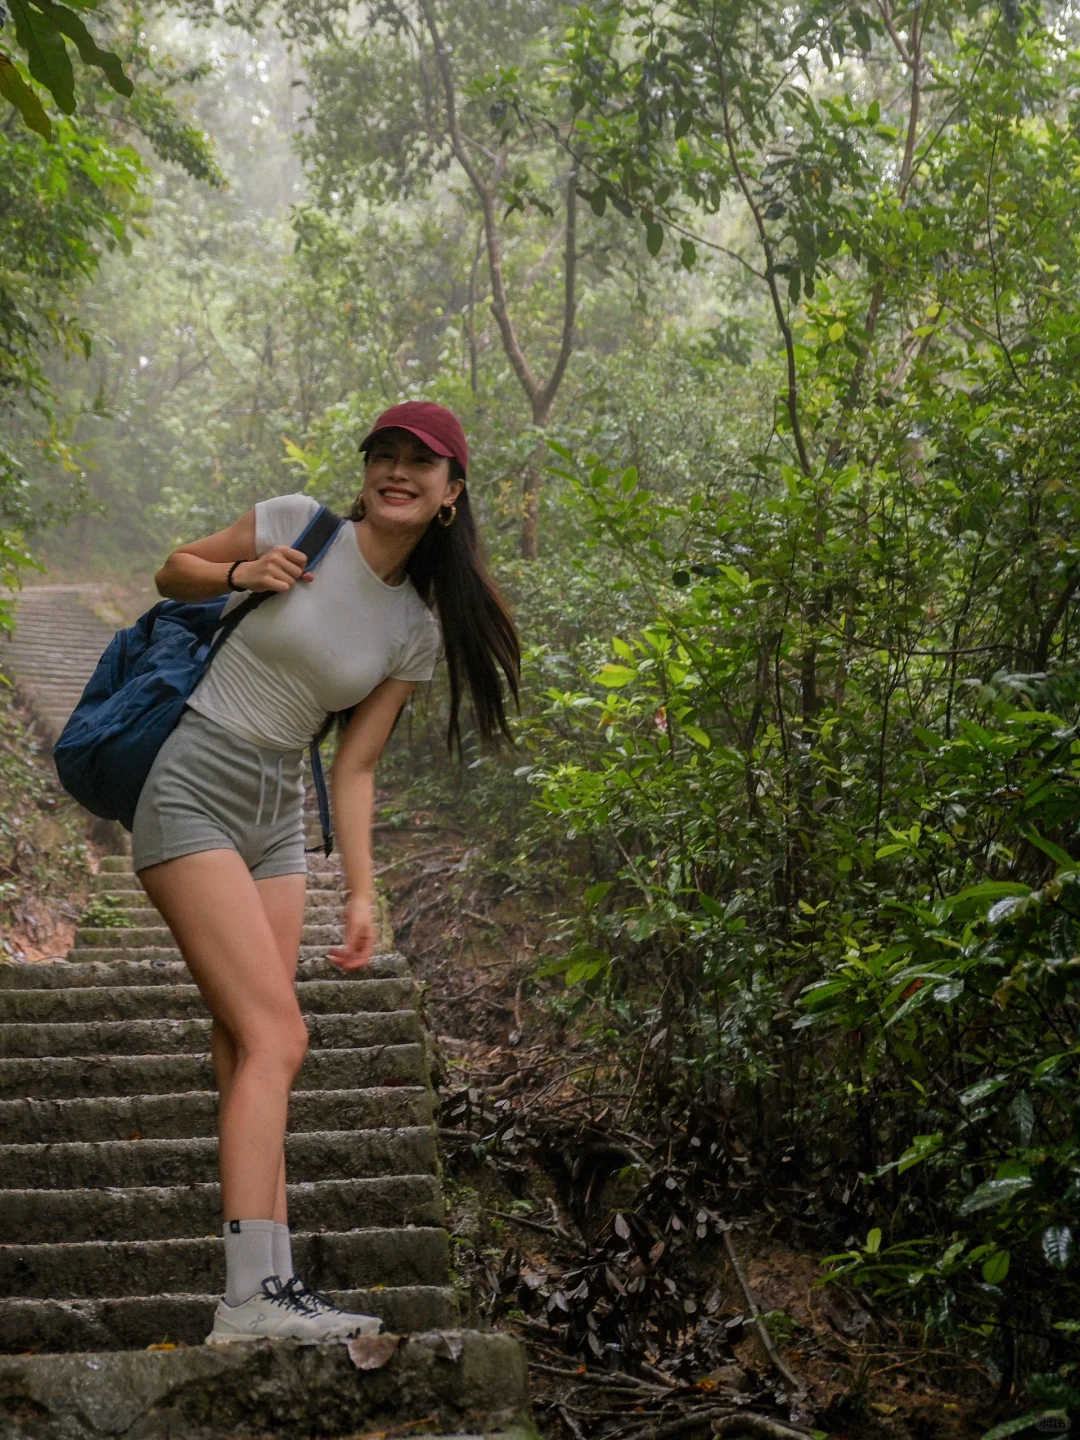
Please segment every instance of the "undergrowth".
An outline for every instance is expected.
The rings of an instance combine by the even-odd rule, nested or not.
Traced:
[[[91,869],[82,812],[60,788],[43,745],[7,684],[0,686],[0,931],[0,949],[7,958],[23,959],[27,947],[48,949],[60,926],[76,921]]]

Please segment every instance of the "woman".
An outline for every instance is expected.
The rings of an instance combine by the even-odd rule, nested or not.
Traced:
[[[212,1053],[220,1095],[219,1147],[227,1279],[208,1344],[276,1337],[318,1340],[378,1331],[379,1319],[340,1311],[294,1276],[287,1219],[283,1146],[290,1089],[304,1058],[308,1034],[293,990],[306,900],[301,768],[303,751],[331,713],[351,710],[330,775],[337,836],[348,889],[343,942],[329,957],[344,972],[367,965],[375,942],[370,845],[375,764],[414,685],[430,680],[440,645],[440,622],[450,681],[449,744],[457,742],[462,681],[468,685],[480,734],[489,741],[506,733],[503,682],[516,699],[520,650],[514,626],[482,566],[465,486],[468,458],[465,436],[452,412],[428,402],[407,402],[382,414],[361,446],[365,459],[363,491],[315,573],[304,573],[305,556],[291,547],[318,507],[312,498],[294,494],[262,502],[228,529],[174,551],[155,578],[159,594],[180,600],[199,601],[231,591],[274,591],[280,596],[245,617],[194,691],[182,720],[161,750],[140,798],[132,832],[133,868],[173,933],[213,1017]]]

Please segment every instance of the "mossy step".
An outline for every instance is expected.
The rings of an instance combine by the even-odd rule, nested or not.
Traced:
[[[11,1352],[104,1351],[129,1349],[163,1341],[200,1347],[211,1326],[217,1298],[216,1294],[115,1297],[81,1301],[46,1299],[0,1299],[0,1350]],[[459,1321],[454,1292],[441,1286],[389,1287],[366,1291],[331,1292],[335,1303],[344,1308],[381,1316],[389,1329],[402,1332],[450,1328]],[[0,1382],[0,1396],[11,1394],[6,1382]],[[185,1440],[191,1440],[190,1432],[173,1432]]]
[[[209,1049],[211,1021],[207,1019],[159,1019],[30,1024],[0,1023],[0,1055],[12,1058],[70,1057],[99,1054],[155,1055],[179,1053],[200,1054]],[[422,1037],[420,1022],[414,1008],[377,1013],[308,1015],[307,1020],[311,1049],[357,1048],[381,1043],[389,1045],[419,1042]]]
[[[140,1239],[196,1238],[218,1233],[221,1223],[220,1186],[214,1182],[168,1187],[129,1187],[125,1189],[29,1189],[0,1191],[0,1240],[12,1244]],[[287,1193],[290,1220],[296,1230],[347,1230],[359,1224],[373,1226],[442,1225],[444,1216],[440,1182],[436,1174],[407,1174],[289,1183]]]
[[[30,1097],[41,1100],[67,1099],[73,1096],[131,1096],[215,1089],[209,1054],[193,1055],[119,1055],[91,1054],[79,1057],[61,1056],[0,1060],[0,1100]],[[424,1046],[418,1042],[401,1045],[376,1044],[371,1046],[314,1051],[308,1054],[294,1086],[294,1092],[387,1085],[426,1085],[428,1077],[428,1063]]]
[[[110,947],[124,949],[152,946],[166,946],[174,942],[171,933],[163,923],[159,925],[124,928],[104,927],[80,927],[75,933],[75,948]],[[340,944],[343,935],[340,924],[321,925],[304,923],[300,943],[326,948]]]
[[[0,991],[81,988],[100,986],[142,987],[184,984],[190,982],[190,972],[175,948],[149,948],[147,952],[101,950],[72,952],[79,958],[52,962],[0,962]],[[326,980],[351,984],[372,980],[407,976],[409,966],[402,956],[392,952],[374,956],[369,965],[355,971],[339,971],[326,957],[324,951],[310,946],[298,965],[297,981]]]
[[[173,1094],[101,1097],[54,1100],[19,1099],[0,1102],[0,1136],[11,1144],[47,1144],[132,1139],[179,1139],[211,1136],[217,1133],[218,1097],[213,1091],[198,1091]],[[384,1086],[338,1090],[298,1091],[292,1096],[289,1109],[289,1132],[319,1131],[431,1125],[433,1096],[427,1087]],[[4,1221],[0,1216],[0,1242],[6,1239]]]
[[[225,1271],[224,1245],[220,1236],[146,1241],[113,1241],[67,1244],[0,1245],[0,1294],[27,1299],[79,1299],[212,1291],[222,1284]],[[439,1285],[447,1283],[449,1271],[448,1238],[442,1227],[361,1228],[337,1233],[293,1234],[294,1264],[310,1285],[319,1290],[368,1288],[373,1285]]]
[[[0,1146],[0,1173],[6,1186],[15,1189],[123,1188],[129,1186],[168,1186],[208,1182],[217,1177],[217,1141],[207,1138]],[[287,1167],[293,1176],[310,1181],[403,1173],[435,1173],[436,1167],[434,1131],[427,1127],[313,1132],[287,1135],[285,1146]]]
[[[206,1003],[195,984],[168,986],[96,986],[0,992],[0,1021],[10,1023],[35,1023],[89,1021],[115,1021],[164,1018],[206,1018]],[[412,1007],[416,989],[411,979],[387,978],[345,983],[334,980],[299,981],[295,988],[304,1015],[398,1011]]]
[[[334,1440],[361,1432],[391,1434],[423,1420],[429,1440],[473,1440],[476,1429],[484,1428],[490,1440],[524,1440],[533,1433],[527,1425],[527,1373],[521,1343],[508,1334],[441,1331],[408,1335],[379,1370],[358,1371],[342,1343],[303,1347],[287,1342],[89,1355],[41,1355],[0,1359],[0,1431],[27,1440],[93,1440],[122,1435],[128,1440],[250,1440],[251,1436]],[[430,1426],[446,1433],[431,1438]]]
[[[99,874],[132,874],[132,861],[130,855],[103,856],[99,863]],[[307,863],[309,876],[340,876],[340,871],[337,858],[325,858],[318,856],[308,856]]]

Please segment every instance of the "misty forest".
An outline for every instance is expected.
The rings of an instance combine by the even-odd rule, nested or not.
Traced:
[[[172,547],[223,528],[259,499],[303,490],[345,514],[363,480],[358,443],[385,406],[422,397],[454,408],[473,448],[468,485],[492,569],[522,632],[525,672],[512,749],[493,753],[464,724],[460,755],[447,753],[445,675],[413,698],[380,766],[375,856],[398,947],[415,963],[440,1054],[439,1127],[456,1283],[475,1325],[513,1331],[528,1344],[536,1424],[558,1440],[734,1433],[716,1405],[753,1408],[757,1434],[945,1440],[1065,1430],[1080,1405],[1080,51],[1080,13],[1057,0],[369,0],[2,0],[0,38],[0,558],[8,588],[91,583],[114,625],[153,603],[152,575]],[[84,902],[93,844],[51,774],[25,708],[7,686],[0,702],[0,903],[9,957],[34,921]]]

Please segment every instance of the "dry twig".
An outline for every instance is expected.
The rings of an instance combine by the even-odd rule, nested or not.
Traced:
[[[726,1252],[742,1291],[763,1347],[773,1367],[782,1378],[788,1382],[796,1396],[805,1396],[806,1389],[797,1379],[781,1358],[764,1321],[757,1301],[750,1287],[737,1252],[730,1229],[725,1229],[723,1238]]]

